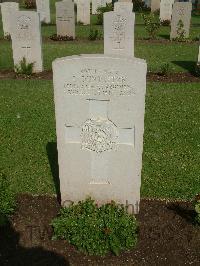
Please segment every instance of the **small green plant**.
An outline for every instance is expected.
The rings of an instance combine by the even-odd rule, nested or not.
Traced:
[[[184,29],[184,24],[182,20],[179,20],[177,24],[177,38],[174,39],[177,41],[178,41],[182,42],[187,40],[186,35],[186,31]]]
[[[160,67],[160,69],[158,73],[159,75],[163,76],[167,76],[168,75],[170,71],[170,67],[169,63],[163,63]]]
[[[144,19],[145,28],[148,34],[150,39],[155,39],[158,32],[160,28],[160,22],[158,18],[154,13],[146,14],[143,13],[142,15],[143,21]]]
[[[195,217],[197,224],[199,224],[200,226],[200,193],[198,196],[197,194],[195,201],[195,205],[196,217]]]
[[[113,10],[113,6],[112,3],[109,3],[108,5],[107,3],[105,7],[99,7],[97,10],[97,20],[96,25],[103,25],[103,14],[106,12],[112,11]]]
[[[27,63],[26,59],[24,56],[23,58],[20,62],[19,65],[15,65],[15,72],[18,74],[23,74],[28,76],[32,74],[33,73],[33,69],[34,63]]]
[[[36,8],[36,0],[24,0],[23,3],[25,8],[28,9],[32,9]]]
[[[90,30],[89,34],[88,39],[92,41],[97,40],[99,35],[99,31],[96,29],[90,29]]]
[[[0,173],[0,226],[4,225],[7,221],[9,215],[14,211],[15,207],[15,197],[13,193],[10,188],[10,185],[7,178],[6,177],[1,171]]]
[[[135,246],[137,242],[137,232],[138,226],[135,218],[133,215],[129,215],[124,206],[119,206],[113,202],[104,205],[100,207],[97,206],[92,199],[89,198],[84,201],[79,202],[78,204],[74,204],[67,208],[62,208],[59,216],[52,221],[52,225],[54,229],[54,235],[53,239],[63,239],[67,240],[72,244],[76,246],[78,250],[91,255],[106,255],[110,251],[117,255],[122,251],[129,249]]]

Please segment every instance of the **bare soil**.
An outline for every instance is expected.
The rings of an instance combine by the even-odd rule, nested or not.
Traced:
[[[181,83],[196,82],[200,82],[200,77],[195,76],[191,73],[187,72],[183,73],[184,72],[175,73],[171,73],[167,75],[163,76],[157,73],[150,73],[150,71],[147,75],[147,81],[156,82],[176,83]],[[21,75],[17,75],[14,71],[6,70],[2,71],[1,69],[0,74],[0,80],[3,79],[39,79],[52,80],[53,76],[52,71],[44,71],[40,73],[36,74],[32,74],[31,76]]]
[[[135,249],[125,252],[118,256],[110,254],[105,257],[89,256],[83,254],[78,251],[66,241],[62,240],[52,240],[53,231],[50,224],[53,218],[58,214],[60,206],[57,201],[56,197],[44,196],[33,196],[25,194],[18,196],[18,207],[9,224],[5,227],[0,228],[0,266],[38,266],[87,265],[169,265],[200,265],[200,227],[194,224],[194,219],[195,213],[191,202],[172,202],[142,199],[140,212],[137,218],[140,227],[138,244]]]

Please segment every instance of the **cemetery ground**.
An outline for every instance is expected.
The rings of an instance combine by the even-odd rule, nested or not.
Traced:
[[[139,238],[137,247],[117,257],[111,254],[105,257],[87,256],[79,252],[65,241],[59,240],[52,240],[51,220],[58,214],[59,205],[55,195],[59,195],[59,189],[55,124],[51,64],[54,59],[65,56],[76,54],[88,54],[103,53],[102,26],[95,25],[96,16],[92,16],[92,28],[100,31],[100,39],[93,41],[88,40],[90,26],[76,25],[76,40],[71,42],[53,41],[49,37],[56,33],[55,20],[55,14],[52,10],[53,24],[42,26],[44,65],[44,73],[28,77],[14,75],[13,68],[11,42],[3,39],[2,26],[0,24],[0,80],[1,114],[1,168],[10,181],[12,190],[17,194],[17,208],[6,227],[0,228],[0,265],[119,265],[176,265],[191,264],[198,265],[200,258],[200,228],[194,224],[194,209],[192,201],[195,195],[200,193],[200,146],[199,142],[200,114],[200,87],[199,78],[194,76],[194,67],[197,60],[200,17],[192,16],[191,42],[169,42],[169,27],[161,27],[157,40],[148,40],[140,14],[136,14],[135,39],[135,56],[146,59],[148,64],[148,70],[155,74],[148,74],[146,101],[144,145],[141,195],[142,197],[140,214],[136,216],[139,222]],[[161,70],[163,64],[169,64],[169,69],[164,77],[156,74]]]

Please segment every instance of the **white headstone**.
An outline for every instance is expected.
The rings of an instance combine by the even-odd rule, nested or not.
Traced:
[[[0,4],[1,6],[1,11],[3,27],[4,36],[10,36],[11,34],[11,24],[12,12],[18,11],[19,7],[19,4],[15,2],[5,2]]]
[[[134,13],[129,11],[125,12],[119,12],[121,11],[116,12],[110,11],[112,12],[108,12],[104,13],[104,54],[112,55],[133,56],[134,56],[134,29],[135,15]]]
[[[154,12],[160,9],[160,0],[151,0],[151,12]]]
[[[105,7],[106,5],[106,0],[92,0],[92,14],[97,14],[98,12],[97,11],[99,7]]]
[[[50,15],[50,11],[49,0],[36,0],[37,11],[40,15],[40,21],[45,23],[47,24],[51,22]]]
[[[173,6],[172,16],[171,27],[170,39],[173,39],[179,37],[180,37],[181,34],[184,38],[188,38],[189,36],[190,25],[192,8],[192,3],[190,2],[175,2]]]
[[[172,11],[173,6],[174,2],[174,0],[161,0],[160,5],[160,19],[161,21],[165,21],[166,20],[171,21]]]
[[[114,57],[103,55],[83,55],[69,57],[58,59],[53,62],[53,73],[57,139],[59,170],[61,196],[63,205],[68,205],[69,201],[77,202],[90,196],[100,204],[114,200],[118,203],[125,204],[131,204],[135,213],[139,211],[143,142],[145,102],[146,78],[147,67],[144,60],[130,58]]]
[[[74,4],[73,2],[69,0],[69,1],[56,2],[56,21],[57,31],[57,35],[62,36],[67,36],[75,38],[75,19],[74,8]]]
[[[34,63],[33,72],[40,72],[43,70],[42,61],[41,38],[41,32],[39,14],[33,11],[16,11],[13,15],[11,20],[12,24],[12,36],[11,34],[12,42],[12,47],[13,53],[14,65],[19,65],[20,61],[25,58],[27,63]]]
[[[133,3],[125,2],[115,2],[114,5],[114,11],[118,12],[122,11],[120,12],[132,12],[133,8]]]
[[[90,23],[90,0],[77,0],[77,22],[81,22],[85,25],[89,25]]]

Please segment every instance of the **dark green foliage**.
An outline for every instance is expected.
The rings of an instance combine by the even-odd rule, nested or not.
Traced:
[[[195,75],[198,77],[200,77],[200,63],[198,63],[197,65],[196,63],[195,70]]]
[[[106,12],[112,11],[113,10],[113,6],[112,3],[108,3],[110,4],[106,4],[106,7],[99,7],[97,11],[98,12],[97,16],[97,20],[96,24],[99,25],[103,25],[103,14]]]
[[[90,198],[75,205],[71,205],[70,207],[61,209],[59,217],[54,219],[52,223],[55,235],[53,239],[66,239],[72,244],[76,246],[78,250],[91,255],[106,255],[110,251],[117,255],[122,251],[129,249],[135,246],[137,242],[137,228],[138,228],[136,220],[134,216],[127,213],[124,207],[118,206],[113,202],[99,207]]]
[[[164,76],[168,75],[170,70],[170,66],[169,63],[163,63],[160,67],[160,69],[158,73],[159,75]]]
[[[19,65],[15,65],[15,72],[18,74],[23,74],[28,76],[32,74],[33,70],[34,63],[27,63],[26,59],[23,57],[24,58],[20,61]]]
[[[200,226],[200,194],[198,195],[197,196],[195,201],[195,205],[196,217],[196,221]]]
[[[74,41],[74,40],[73,36],[66,36],[68,35],[64,36],[58,35],[56,34],[54,34],[49,37],[49,38],[54,41]]]
[[[146,7],[144,1],[140,0],[133,0],[133,10],[134,12],[139,11],[145,11],[150,10],[150,9]]]
[[[162,26],[170,26],[170,22],[171,24],[170,20],[162,20],[161,23]]]
[[[24,0],[23,2],[23,6],[27,9],[32,9],[36,8],[36,1],[34,0]]]
[[[4,225],[6,222],[9,215],[14,211],[15,205],[15,197],[10,188],[10,185],[8,180],[5,175],[1,172],[0,173],[0,226]]]
[[[96,29],[90,29],[90,33],[89,34],[88,39],[92,41],[95,40],[97,40],[99,36],[99,31]]]
[[[150,39],[152,39],[156,38],[156,36],[160,28],[160,22],[157,16],[153,13],[148,13],[150,14],[142,14],[143,20],[144,20],[145,28],[148,34]]]

